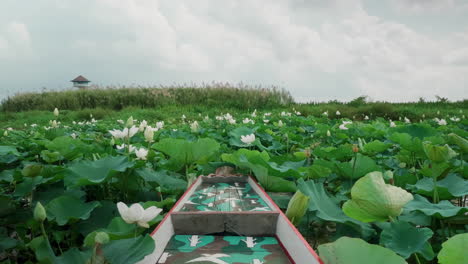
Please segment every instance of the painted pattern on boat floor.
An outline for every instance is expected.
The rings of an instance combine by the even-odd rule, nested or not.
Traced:
[[[200,185],[181,209],[180,211],[227,211],[225,212],[234,211],[271,211],[271,209],[259,195],[252,188],[247,182],[236,182],[234,183],[204,183]]]
[[[275,237],[248,237],[238,236],[182,235],[174,235],[171,239],[166,247],[164,252],[157,263],[160,264],[170,263],[175,264],[190,263],[199,264],[203,263],[228,264],[287,264],[291,263],[290,261]]]

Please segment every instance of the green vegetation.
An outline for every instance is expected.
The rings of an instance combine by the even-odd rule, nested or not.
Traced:
[[[0,123],[0,263],[85,263],[92,259],[93,263],[134,263],[153,251],[155,246],[149,234],[167,213],[196,175],[213,173],[218,166],[229,165],[246,174],[252,173],[290,218],[327,264],[350,263],[395,263],[440,264],[463,263],[467,246],[468,144],[467,137],[466,102],[452,103],[443,102],[404,104],[368,103],[356,99],[353,103],[300,104],[254,107],[245,112],[239,105],[226,108],[197,104],[178,105],[172,104],[150,108],[130,107],[119,110],[104,108],[53,111],[54,105],[48,111],[2,112]],[[127,207],[142,207],[135,211]]]
[[[57,91],[38,93],[22,93],[4,100],[0,110],[14,112],[33,110],[50,110],[56,107],[60,109],[75,110],[98,107],[107,109],[118,110],[127,107],[150,108],[156,108],[173,105],[181,106],[186,105],[201,105],[207,107],[218,107],[244,109],[277,107],[283,105],[287,105],[293,102],[291,95],[287,91],[273,87],[274,88],[251,87],[242,85],[234,86],[227,84],[215,84],[208,85],[203,85],[202,87],[190,86],[147,87],[110,87],[80,90]]]

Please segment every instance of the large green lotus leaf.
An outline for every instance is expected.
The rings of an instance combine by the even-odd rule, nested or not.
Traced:
[[[20,156],[20,154],[17,149],[16,147],[12,146],[0,146],[0,156],[7,155],[7,154],[11,154],[16,156]]]
[[[467,153],[468,151],[468,140],[465,139],[453,133],[448,134],[450,142],[459,146],[463,153]]]
[[[414,200],[409,202],[405,207],[406,210],[411,211],[419,211],[429,216],[434,216],[438,218],[445,218],[454,216],[468,211],[468,207],[460,207],[453,205],[450,201],[444,200],[436,204],[430,203],[427,199],[420,195],[415,195]]]
[[[306,176],[305,176],[308,180],[309,178],[311,179],[326,178],[330,175],[332,171],[328,168],[327,167],[316,164],[314,164],[312,165],[306,169]]]
[[[437,135],[438,133],[436,129],[431,126],[427,124],[422,123],[420,124],[411,124],[403,126],[399,126],[394,129],[394,131],[401,133],[406,133],[413,137],[421,139],[421,140],[427,137],[431,137]]]
[[[146,168],[144,169],[140,169],[135,172],[146,181],[149,182],[155,182],[164,189],[167,190],[184,190],[187,186],[187,182],[181,178],[177,178],[172,175],[167,171],[163,170],[158,171],[154,171],[153,169]]]
[[[96,207],[100,206],[100,203],[96,201],[86,203],[76,197],[64,195],[56,198],[49,202],[46,207],[48,220],[53,220],[54,218],[58,225],[63,225],[67,224],[70,220],[79,219],[85,220],[89,218],[91,213]]]
[[[338,163],[337,166],[340,172],[340,174],[349,179],[357,179],[371,172],[380,170],[381,169],[375,162],[372,158],[358,154],[357,154],[355,163],[354,158],[350,162]],[[355,168],[353,173],[353,164],[355,164]]]
[[[356,220],[345,215],[341,209],[328,195],[324,188],[323,184],[319,183],[315,183],[313,180],[305,181],[303,179],[299,179],[297,183],[298,184],[298,188],[301,192],[310,197],[309,204],[309,211],[317,211],[317,217],[324,220],[328,221],[337,222],[354,226],[356,228],[360,229],[364,236],[372,234],[374,231],[370,225]]]
[[[141,260],[146,256],[150,254],[154,251],[155,247],[155,242],[149,234],[145,236],[140,236],[136,238],[131,238],[112,241],[110,243],[103,246],[103,253],[106,259],[112,264],[122,264],[135,263]]]
[[[392,251],[380,246],[370,244],[361,239],[345,237],[341,237],[341,238],[332,243],[330,243],[319,245],[318,249],[320,257],[325,264],[398,264],[408,264],[405,260]]]
[[[65,252],[60,256],[56,258],[56,262],[54,263],[60,264],[81,263],[87,263],[87,261],[91,259],[92,254],[92,250],[88,250],[83,252],[76,248],[71,248]]]
[[[408,222],[418,226],[430,226],[431,224],[432,218],[419,211],[412,211],[408,212],[408,210],[404,208],[404,210],[403,214],[398,217],[399,220]]]
[[[115,203],[110,201],[100,201],[101,206],[96,208],[92,211],[91,215],[88,219],[80,221],[77,225],[79,232],[84,236],[85,236],[93,231],[107,227],[108,225],[114,217],[119,216],[119,214]]]
[[[366,153],[375,154],[383,152],[387,150],[391,145],[392,144],[387,143],[383,143],[383,142],[378,140],[374,140],[374,141],[368,143],[363,146],[363,151]]]
[[[56,138],[50,142],[45,145],[48,150],[52,151],[56,151],[60,153],[64,157],[69,160],[72,160],[83,156],[83,153],[88,153],[89,146],[80,140],[78,139],[74,139],[68,136],[62,136]]]
[[[394,251],[406,259],[410,257],[411,254],[416,253],[423,253],[426,245],[426,242],[432,237],[433,233],[431,229],[427,228],[417,228],[407,222],[401,221],[393,222],[387,227],[383,230],[380,236],[380,244]],[[431,257],[432,256],[428,256],[430,261]]]
[[[351,195],[352,199],[345,202],[343,206],[343,210],[348,216],[363,222],[386,221],[391,217],[395,217],[401,214],[404,205],[413,199],[412,195],[403,189],[385,183],[381,172],[372,172],[357,181],[351,189]]]
[[[269,162],[270,158],[267,152],[261,152],[253,150],[244,149],[240,149],[235,152],[231,154],[222,154],[223,161],[232,163],[241,168],[251,168],[253,166],[261,166],[267,169],[269,176],[275,176],[285,178],[292,178],[290,177],[299,178],[302,176],[297,169],[301,162],[285,162],[281,165],[279,165],[274,162]]]
[[[438,255],[438,260],[440,264],[464,264],[468,263],[468,232],[463,234],[459,234],[452,237],[442,244],[442,248]]]
[[[296,192],[297,188],[294,182],[290,181],[274,176],[268,175],[268,169],[260,165],[250,164],[249,168],[251,168],[259,182],[266,191],[277,192]]]
[[[193,142],[182,139],[166,138],[152,146],[170,157],[170,167],[175,170],[180,170],[183,166],[193,164],[191,163],[204,164],[209,162],[216,152],[219,150],[220,146],[218,142],[212,139],[208,138],[199,139]]]
[[[441,146],[437,146],[432,144],[429,142],[425,141],[424,143],[423,141],[423,148],[426,155],[432,162],[439,163],[446,162],[457,155],[457,153],[451,149],[448,145]]]
[[[99,228],[87,234],[84,240],[84,246],[91,246],[95,244],[94,239],[97,232],[106,232],[109,236],[111,240],[116,240],[134,237],[136,232],[138,231],[138,227],[134,224],[129,224],[124,221],[121,217],[114,217],[110,222],[106,228]]]
[[[437,191],[440,199],[446,200],[450,199],[454,197],[461,197],[468,194],[468,180],[465,180],[455,174],[450,174],[442,180],[441,180],[436,183],[437,187]],[[414,192],[427,196],[432,197],[434,190],[434,182],[431,178],[425,177],[418,181],[415,185],[406,185]]]
[[[410,135],[406,133],[393,133],[390,137],[389,139],[399,144],[401,148],[402,148],[411,152],[412,152],[424,155],[424,151],[422,146],[422,142],[420,138],[414,138]]]
[[[38,177],[29,178],[31,177],[24,178],[24,180],[20,183],[16,185],[16,187],[15,191],[13,195],[19,197],[25,196],[25,195],[30,193],[37,188],[37,186],[47,181],[47,179],[45,179],[41,176],[36,176]]]
[[[337,147],[319,147],[314,149],[313,152],[314,155],[320,158],[331,160],[336,160],[341,161],[346,160],[353,156],[352,145],[348,144],[344,144]]]
[[[64,181],[66,186],[82,186],[89,185],[98,184],[106,180],[112,171],[117,171],[122,172],[134,165],[134,162],[129,162],[127,156],[107,156],[107,157],[94,161],[83,160],[83,161],[76,162],[69,166],[65,172],[65,176]]]
[[[245,156],[247,160],[258,160],[258,158],[263,160],[262,164],[266,164],[270,159],[268,152],[264,151],[260,152],[255,150],[241,149],[240,149],[235,152],[230,154],[225,153],[221,155],[222,160],[226,162],[229,162],[236,165],[237,166],[243,168],[247,168],[249,167],[244,164],[240,161],[241,156]]]

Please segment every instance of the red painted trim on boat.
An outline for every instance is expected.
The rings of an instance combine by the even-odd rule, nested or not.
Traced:
[[[195,183],[201,180],[202,175],[200,175],[190,186],[179,199],[174,205],[171,209],[165,216],[163,219],[153,231],[152,230],[151,236],[153,236],[167,219],[168,219],[170,215],[177,206],[185,197],[193,187]]]
[[[280,217],[284,217],[287,222],[289,226],[302,241],[305,246],[306,246],[308,250],[315,258],[320,264],[324,264],[323,262],[317,254],[310,246],[308,242],[304,239],[302,235],[297,229],[289,220],[286,216],[276,204],[272,199],[256,181],[250,176],[247,177],[251,178],[254,183],[260,190],[265,196],[273,205],[280,214]]]

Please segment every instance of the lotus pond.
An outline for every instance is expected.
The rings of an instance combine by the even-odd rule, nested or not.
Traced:
[[[461,116],[441,117],[434,119],[408,120],[403,117],[399,120],[366,117],[359,121],[342,118],[329,118],[326,112],[321,117],[303,116],[294,110],[290,112],[223,113],[216,116],[195,115],[176,117],[166,120],[96,120],[92,118],[62,123],[59,111],[51,112],[49,124],[25,124],[23,128],[0,130],[0,263],[136,263],[154,250],[154,239],[149,235],[197,175],[213,173],[220,166],[232,166],[237,172],[253,175],[317,251],[325,264],[368,264],[428,263],[457,264],[468,263],[468,217],[467,213],[468,175],[467,161],[468,153],[468,121]]]

